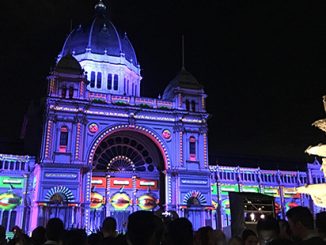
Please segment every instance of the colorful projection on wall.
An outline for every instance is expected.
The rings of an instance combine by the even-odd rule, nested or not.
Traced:
[[[142,179],[137,179],[136,182],[136,187],[137,189],[141,189],[145,190],[149,188],[152,190],[156,190],[158,189],[158,185],[156,180]]]
[[[239,192],[239,185],[237,184],[229,185],[225,184],[221,184],[223,185],[220,185],[221,195],[228,195],[228,192]]]
[[[132,183],[132,179],[130,178],[110,178],[110,187],[113,188],[121,188],[123,187],[125,189],[131,189],[133,188]]]
[[[150,193],[142,195],[138,199],[138,206],[143,210],[151,210],[155,208],[157,206],[158,202],[157,198],[152,194],[148,194]]]
[[[194,191],[191,191],[186,194],[185,195],[183,201],[184,204],[187,204],[187,206],[197,206],[206,204],[206,199],[204,195],[201,192],[193,190]]]
[[[110,202],[112,206],[113,206],[116,211],[123,211],[127,209],[130,205],[131,204],[131,200],[128,194],[124,192],[117,192],[119,193],[115,193],[111,198]]]
[[[8,192],[0,194],[0,209],[5,210],[10,210],[14,209],[19,205],[21,204],[22,198],[19,196],[11,192]]]
[[[52,203],[65,203],[74,202],[74,196],[72,192],[68,187],[64,186],[54,186],[47,192],[44,199],[49,202]]]
[[[279,191],[278,187],[264,187],[263,192],[263,194],[272,196],[277,197],[279,197]]]
[[[216,209],[218,208],[218,202],[214,200],[212,200],[212,204],[215,210]]]
[[[223,209],[225,214],[228,215],[230,215],[230,203],[229,199],[224,199],[221,204],[222,208]]]
[[[107,182],[105,177],[92,177],[91,183],[93,188],[94,185],[97,188],[106,188],[106,186]]]
[[[287,211],[292,208],[295,207],[299,206],[299,204],[295,202],[293,202],[289,201],[291,202],[286,202],[285,207],[286,211]]]
[[[91,201],[90,208],[93,209],[97,209],[101,207],[105,202],[105,200],[103,196],[97,192],[91,192]]]
[[[284,198],[299,198],[301,197],[300,193],[298,193],[295,187],[291,188],[289,188],[283,187],[283,192]]]
[[[24,184],[24,178],[16,178],[5,176],[0,176],[0,187],[5,188],[12,188],[10,187],[17,188],[23,188]]]
[[[162,134],[163,138],[167,139],[165,140],[170,140],[172,136],[170,131],[168,129],[164,129],[166,130],[163,130]]]
[[[276,215],[280,214],[281,212],[281,204],[280,203],[275,201],[274,204],[274,210]]]
[[[259,193],[259,187],[257,186],[242,186],[242,191],[245,192],[255,193]]]

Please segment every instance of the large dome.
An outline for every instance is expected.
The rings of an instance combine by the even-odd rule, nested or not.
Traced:
[[[77,55],[85,53],[91,53],[95,54],[112,56],[117,57],[124,56],[126,60],[132,64],[137,67],[138,65],[136,55],[134,50],[126,34],[120,33],[107,16],[106,12],[106,6],[100,1],[95,7],[96,14],[94,20],[89,24],[85,26],[80,25],[71,32],[67,38],[65,42],[62,50],[59,56],[60,58],[70,53],[74,55]]]

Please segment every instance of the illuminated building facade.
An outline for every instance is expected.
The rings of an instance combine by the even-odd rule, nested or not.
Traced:
[[[89,25],[76,27],[68,36],[58,57],[57,63],[48,78],[48,92],[46,101],[44,129],[39,164],[34,175],[37,180],[33,201],[34,205],[31,214],[31,226],[44,225],[50,217],[59,217],[69,226],[85,227],[89,232],[99,227],[105,216],[115,216],[118,220],[118,228],[121,232],[129,214],[137,210],[169,211],[174,210],[181,214],[185,211],[197,227],[202,226],[208,218],[205,209],[211,206],[210,183],[207,152],[207,121],[208,115],[205,108],[206,95],[202,86],[192,75],[183,68],[180,72],[167,86],[161,99],[140,97],[141,78],[140,69],[135,52],[126,34],[121,34],[109,19],[105,5],[100,1],[95,7],[95,18]],[[183,210],[188,204],[194,208]]]
[[[45,114],[39,161],[27,156],[0,155],[1,161],[0,185],[2,198],[0,202],[1,222],[9,230],[14,223],[29,231],[40,225],[44,225],[51,217],[60,217],[68,227],[84,227],[89,232],[97,230],[106,216],[116,216],[119,231],[124,231],[124,225],[129,214],[137,210],[148,210],[159,212],[175,211],[180,216],[189,218],[196,229],[205,225],[225,227],[229,225],[226,193],[230,191],[257,192],[274,195],[283,209],[287,203],[308,203],[309,199],[305,196],[296,197],[292,190],[308,174],[300,172],[268,171],[257,169],[251,169],[220,167],[209,167],[208,158],[207,125],[208,114],[205,105],[206,94],[201,84],[187,71],[183,68],[167,86],[161,99],[141,97],[140,88],[141,78],[140,69],[135,52],[126,34],[121,34],[108,18],[106,7],[100,0],[95,7],[95,18],[89,25],[77,27],[69,34],[58,57],[56,66],[48,77],[48,89],[44,110]]]

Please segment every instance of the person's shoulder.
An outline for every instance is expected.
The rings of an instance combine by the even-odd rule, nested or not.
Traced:
[[[299,245],[326,245],[326,242],[324,241],[319,237],[314,237],[310,238],[299,243]]]
[[[57,245],[58,243],[56,241],[48,240],[42,245]]]
[[[291,240],[284,238],[278,238],[276,239],[275,239],[269,243],[267,244],[272,245],[294,245],[294,242]]]

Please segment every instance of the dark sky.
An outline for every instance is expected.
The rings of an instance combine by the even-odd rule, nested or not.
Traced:
[[[110,18],[119,30],[126,31],[136,51],[142,70],[142,96],[157,97],[181,68],[181,35],[185,37],[185,66],[204,86],[208,95],[207,108],[211,116],[209,123],[209,152],[213,155],[268,157],[296,162],[301,164],[312,159],[303,151],[310,145],[325,142],[325,133],[311,125],[314,121],[325,117],[322,100],[322,96],[326,94],[326,5],[318,3],[303,4],[297,1],[257,1],[207,0],[199,1],[185,0],[145,1],[123,0],[105,0],[109,7]],[[45,94],[46,78],[71,28],[92,20],[95,0],[26,0],[24,1],[6,1],[2,3],[0,22],[1,45],[0,60],[0,111],[1,119],[0,138],[18,138],[24,113],[32,99],[37,100]]]

